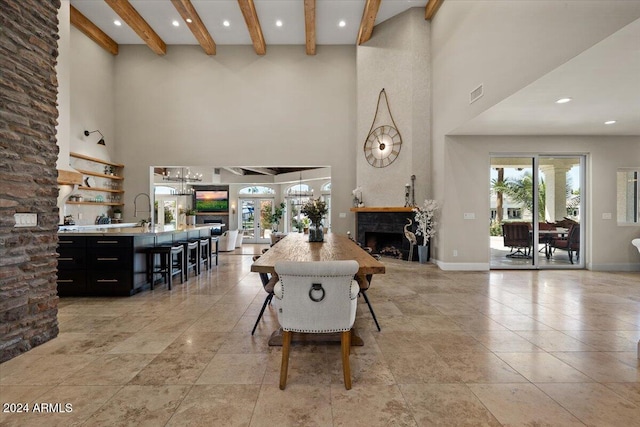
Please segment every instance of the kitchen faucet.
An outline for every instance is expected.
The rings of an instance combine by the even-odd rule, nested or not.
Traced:
[[[137,202],[137,198],[140,196],[146,196],[148,200],[148,209],[146,212],[149,214],[149,218],[151,218],[151,202],[149,194],[145,193],[139,193],[135,196],[134,201],[134,217],[137,217],[138,213]],[[141,211],[141,212],[145,212],[146,211]]]

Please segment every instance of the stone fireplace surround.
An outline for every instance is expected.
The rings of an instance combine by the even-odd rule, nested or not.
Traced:
[[[408,223],[407,218],[413,221],[414,215],[411,207],[365,207],[363,208],[351,208],[351,211],[356,213],[356,240],[363,246],[370,247],[373,251],[373,253],[396,258],[408,259],[409,251],[409,242],[404,235],[404,226]],[[418,261],[417,247],[414,247],[413,261]],[[415,233],[416,227],[413,223],[409,229]]]

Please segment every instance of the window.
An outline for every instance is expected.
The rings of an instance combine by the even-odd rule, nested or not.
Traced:
[[[640,222],[639,214],[640,208],[640,190],[638,181],[640,173],[640,169],[620,169],[617,173],[617,219],[618,223],[637,224]]]
[[[251,186],[249,187],[245,187],[239,190],[239,195],[271,195],[275,194],[275,190],[273,188],[262,186]]]

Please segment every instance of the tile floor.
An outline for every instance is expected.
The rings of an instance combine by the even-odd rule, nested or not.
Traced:
[[[385,259],[388,274],[376,276],[369,294],[383,330],[378,333],[364,302],[360,301],[356,326],[366,345],[353,348],[351,357],[353,388],[349,392],[343,388],[339,346],[325,345],[295,346],[292,351],[287,389],[278,390],[280,348],[267,346],[268,335],[278,326],[274,309],[268,309],[254,337],[249,334],[265,296],[257,274],[250,272],[252,247],[244,247],[244,254],[222,254],[219,268],[177,286],[170,292],[163,287],[128,298],[62,298],[59,311],[60,335],[55,339],[0,365],[0,402],[72,404],[72,413],[0,413],[0,426],[138,425],[267,426],[380,426],[545,425],[640,426],[640,371],[636,351],[640,333],[640,277],[638,273],[605,273],[582,271],[537,271],[445,272],[433,266]]]

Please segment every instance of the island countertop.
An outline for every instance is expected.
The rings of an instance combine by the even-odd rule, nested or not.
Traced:
[[[157,225],[151,229],[140,226],[120,226],[117,224],[112,224],[108,225],[82,226],[62,226],[58,232],[61,235],[103,236],[154,236],[166,234],[172,234],[200,230],[209,230],[213,227],[209,224],[205,224],[193,226],[180,226],[178,227]]]

